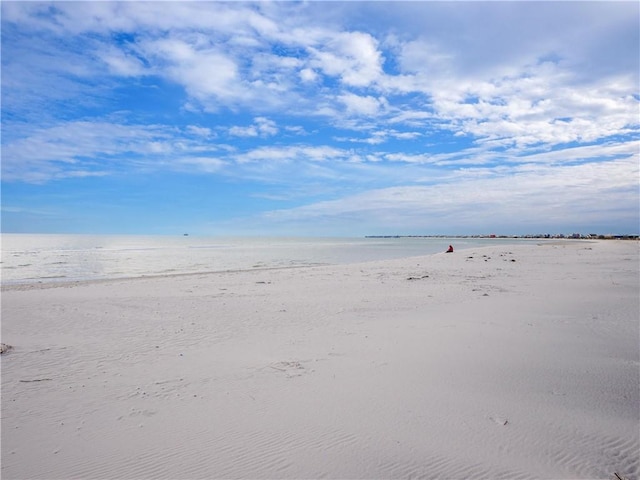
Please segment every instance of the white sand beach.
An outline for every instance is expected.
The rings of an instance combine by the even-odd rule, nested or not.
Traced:
[[[406,259],[348,265],[273,269],[64,284],[6,286],[2,293],[2,343],[14,347],[2,355],[2,479],[217,479],[222,478],[281,479],[319,478],[362,479],[431,478],[458,479],[585,479],[638,478],[640,471],[639,243],[611,240],[485,247]]]

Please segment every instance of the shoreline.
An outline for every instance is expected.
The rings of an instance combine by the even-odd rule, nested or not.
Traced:
[[[200,275],[208,275],[266,270],[291,269],[314,267],[327,267],[341,265],[356,265],[362,263],[380,262],[388,260],[370,260],[368,261],[356,261],[348,263],[316,263],[282,266],[262,266],[232,269],[210,270],[168,273],[157,273],[101,278],[92,278],[80,279],[61,277],[37,278],[2,282],[0,277],[0,292],[22,290],[31,290],[55,288],[67,288],[84,284],[146,279]],[[539,239],[541,243],[527,243],[531,245],[563,245],[576,242],[585,243],[605,241],[598,239],[567,239]],[[523,237],[516,239],[506,238],[490,239],[494,240],[513,240],[513,243],[507,243],[491,246],[467,246],[456,250],[457,253],[472,249],[498,247],[522,244],[518,242],[524,240],[528,241],[532,239]],[[426,256],[437,255],[441,252],[388,259],[392,260],[418,258]],[[456,239],[453,237],[424,237],[429,238]],[[371,237],[375,239],[384,237]],[[471,237],[459,237],[462,239]]]
[[[342,265],[291,267],[83,282],[65,287],[2,291],[2,343],[14,347],[2,356],[2,478],[126,478],[611,478],[615,472],[632,480],[640,475],[639,352],[638,243],[589,241],[478,247],[416,257]]]
[[[156,274],[147,274],[136,276],[75,280],[71,279],[67,280],[49,280],[9,283],[0,285],[0,292],[63,288],[68,288],[96,284],[106,284],[116,282],[138,281],[158,279],[166,279],[184,277],[203,276],[240,273],[245,272],[254,272],[276,270],[298,269],[319,267],[332,266],[329,264],[319,264],[317,265],[300,265],[269,267],[256,267],[249,269],[239,269],[217,270],[193,272],[184,272]]]

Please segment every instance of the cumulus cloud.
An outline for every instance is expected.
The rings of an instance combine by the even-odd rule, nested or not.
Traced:
[[[184,104],[214,112],[223,107],[246,108],[262,113],[292,105],[302,115],[330,116],[338,123],[343,106],[352,115],[375,115],[384,107],[395,115],[388,120],[413,126],[437,118],[439,128],[488,140],[507,138],[521,145],[544,141],[568,142],[599,139],[633,122],[637,100],[633,95],[638,75],[609,74],[594,85],[569,65],[579,63],[584,51],[559,50],[563,23],[553,16],[553,41],[540,42],[537,28],[533,36],[530,22],[511,27],[496,19],[515,14],[516,24],[529,16],[541,16],[545,6],[525,6],[507,11],[500,5],[458,7],[438,4],[389,6],[383,2],[371,8],[391,17],[405,15],[408,33],[419,19],[427,22],[413,39],[395,39],[393,49],[384,36],[357,30],[309,26],[300,6],[255,7],[248,4],[193,3],[163,4],[164,15],[158,15],[158,9],[143,3],[130,2],[73,5],[57,4],[49,10],[39,5],[9,6],[5,8],[6,23],[47,31],[49,35],[124,32],[128,40],[112,44],[107,37],[95,37],[96,55],[114,75],[135,76],[144,74],[164,77],[182,86],[191,99]],[[619,13],[603,12],[603,18],[592,13],[603,9],[590,6],[577,12],[597,25],[606,38],[612,37],[612,25],[623,17]],[[474,10],[508,40],[499,43],[486,39],[485,25],[469,24],[468,7]],[[324,79],[337,78],[345,89],[331,98],[322,91]],[[422,95],[424,108],[417,111],[415,102],[405,103],[395,95]],[[491,66],[468,70],[470,51],[478,58],[477,64]],[[482,55],[476,43],[486,44],[491,55]],[[368,88],[367,94],[351,92],[345,88]],[[478,35],[451,35],[456,28]],[[561,19],[567,16],[567,8],[561,7]],[[88,57],[85,62],[90,72],[92,57]],[[317,6],[311,5],[312,15],[317,16]],[[300,16],[286,16],[289,9]],[[53,21],[46,22],[47,11]],[[505,54],[494,55],[497,48]],[[285,15],[285,21],[275,17]]]
[[[362,87],[370,85],[376,81],[382,74],[382,57],[376,41],[371,35],[360,32],[341,32],[325,39],[326,43],[322,45],[309,45],[309,50],[312,54],[311,65],[321,70],[328,75],[339,77],[344,84],[350,86]]]
[[[201,100],[211,97],[220,98],[227,96],[234,97],[242,94],[238,85],[238,69],[234,60],[216,49],[207,45],[202,48],[198,48],[192,43],[179,39],[162,39],[152,42],[148,42],[143,45],[144,51],[158,62],[163,64],[169,77],[175,81],[182,84],[190,95]]]
[[[376,115],[385,103],[384,99],[379,99],[372,96],[361,96],[351,93],[347,93],[338,97],[341,102],[345,105],[348,114],[359,115]]]

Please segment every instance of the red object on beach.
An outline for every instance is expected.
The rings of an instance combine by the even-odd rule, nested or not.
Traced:
[[[452,245],[449,245],[448,250],[447,249],[446,253],[452,253],[454,251]]]

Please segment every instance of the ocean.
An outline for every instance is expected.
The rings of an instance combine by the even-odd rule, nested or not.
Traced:
[[[1,234],[1,280],[3,285],[39,282],[57,282],[124,278],[144,276],[212,272],[319,265],[345,264],[426,255],[444,251],[450,243],[459,249],[500,243],[504,244],[527,241],[518,239],[436,238],[403,237],[397,238],[322,238],[167,236],[65,235]]]

